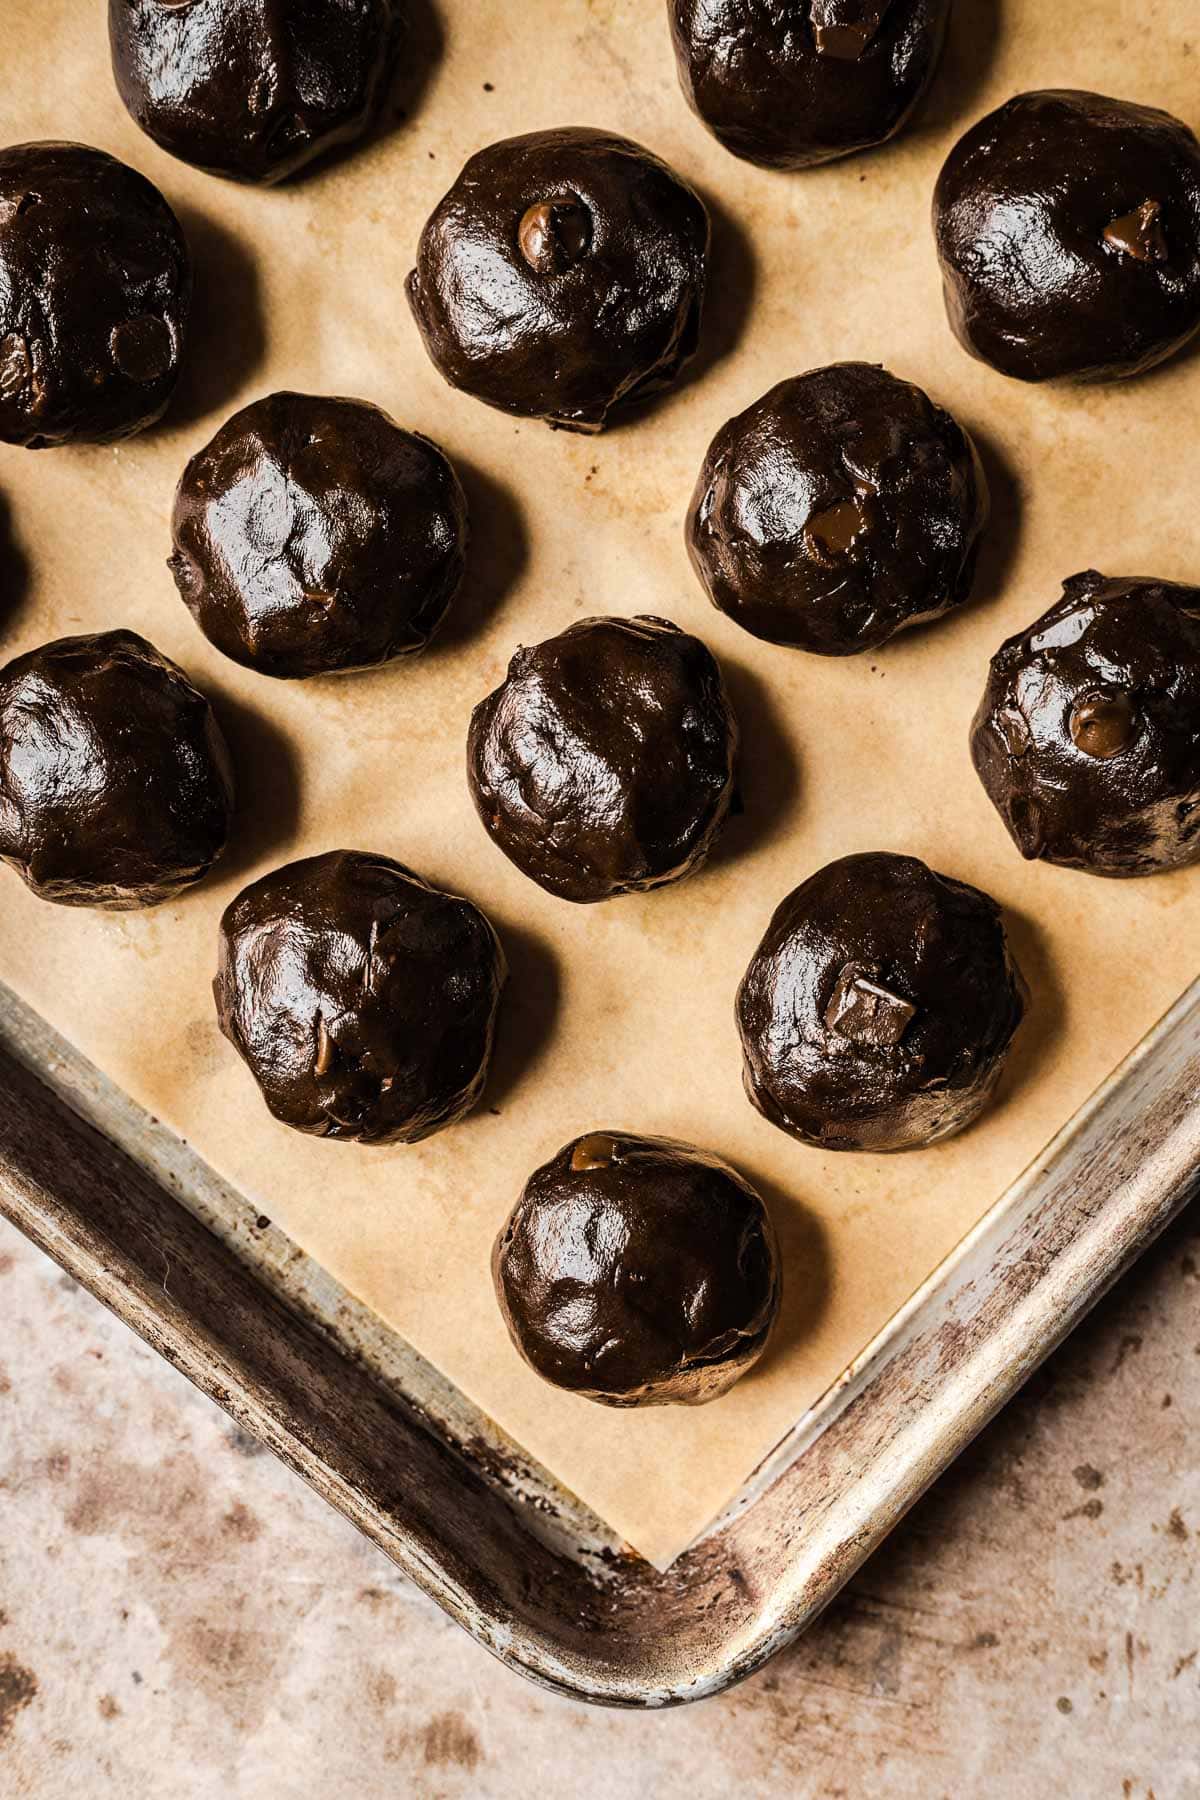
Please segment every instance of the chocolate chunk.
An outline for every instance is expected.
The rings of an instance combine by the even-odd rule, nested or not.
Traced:
[[[896,1151],[924,1146],[971,1125],[991,1098],[1025,1009],[1027,989],[1009,949],[999,909],[984,892],[936,873],[914,858],[876,853],[843,857],[809,878],[780,904],[738,990],[737,1007],[747,1095],[768,1120],[803,1141],[831,1150]]]
[[[476,1104],[485,1082],[506,964],[489,920],[472,903],[439,891],[404,867],[384,857],[337,850],[289,864],[250,885],[228,906],[221,923],[219,968],[213,987],[221,1029],[251,1069],[271,1113],[288,1126],[316,1135],[373,1144],[417,1141],[464,1117]]]
[[[1062,600],[997,651],[971,734],[972,757],[982,782],[1023,856],[1109,876],[1134,876],[1182,866],[1200,858],[1200,606],[1200,589],[1144,578],[1111,579],[1090,570],[1064,582]],[[1021,720],[1021,739],[1014,739],[1014,719]]]
[[[779,1308],[781,1279],[775,1235],[763,1203],[751,1186],[718,1158],[675,1141],[615,1132],[575,1139],[532,1175],[494,1246],[493,1271],[498,1301],[515,1346],[536,1372],[555,1385],[611,1406],[707,1402],[725,1392],[762,1356]]]
[[[1166,113],[1082,91],[1048,91],[1019,95],[975,125],[952,150],[936,185],[934,220],[950,325],[967,351],[1004,373],[1025,381],[1108,379],[1136,375],[1175,353],[1200,329],[1200,143],[1188,127]]]
[[[824,1014],[825,1022],[830,1030],[862,1046],[891,1047],[899,1043],[917,1011],[916,1007],[883,986],[863,966],[850,963],[841,970]]]
[[[654,888],[688,874],[704,861],[727,816],[734,792],[737,728],[718,664],[703,643],[664,620],[584,619],[553,639],[516,651],[503,684],[475,708],[468,738],[468,771],[475,808],[493,840],[522,871],[552,894],[579,903]]]
[[[156,421],[166,409],[177,382],[190,311],[192,280],[188,250],[177,219],[159,192],[142,175],[101,151],[73,143],[32,143],[0,151],[0,440],[36,449],[75,442],[106,443],[138,432]]]
[[[686,533],[692,562],[713,603],[757,636],[829,656],[878,648],[899,630],[941,617],[968,599],[988,510],[988,487],[972,441],[954,419],[917,388],[870,364],[845,362],[782,382],[718,431],[705,458],[689,511]]]
[[[227,747],[209,705],[179,668],[133,632],[120,630],[57,640],[16,658],[0,671],[0,854],[41,898],[66,904],[126,910],[164,902],[204,877],[224,847],[233,814],[233,778]]]
[[[1166,262],[1169,252],[1161,221],[1162,209],[1160,203],[1154,200],[1148,200],[1135,210],[1110,223],[1103,233],[1104,241],[1112,248],[1143,262]]]
[[[143,131],[169,153],[211,172],[250,182],[269,183],[283,179],[324,152],[359,137],[371,123],[384,96],[402,36],[402,8],[391,0],[120,0],[109,0],[109,30],[113,72],[120,98]]]
[[[210,641],[235,660],[270,676],[297,678],[368,666],[424,649],[444,617],[463,574],[467,533],[466,500],[450,462],[431,441],[398,428],[381,410],[364,402],[283,392],[255,402],[232,417],[186,467],[175,498],[171,566],[180,593]]]
[[[761,0],[671,0],[670,13],[680,82],[689,104],[724,146],[734,154],[766,166],[793,170],[810,167],[883,143],[903,128],[927,91],[939,62],[950,11],[950,0],[795,0],[789,4],[764,5]]]
[[[578,431],[599,432],[611,411],[672,383],[697,347],[706,276],[709,224],[703,202],[661,160],[625,138],[581,128],[538,132],[496,144],[474,155],[424,227],[407,293],[427,350],[445,380],[493,406]]]

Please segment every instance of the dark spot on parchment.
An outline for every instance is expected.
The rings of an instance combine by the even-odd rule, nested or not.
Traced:
[[[1105,1478],[1103,1473],[1088,1463],[1084,1463],[1074,1468],[1074,1478],[1080,1487],[1088,1491],[1095,1491],[1104,1485]]]
[[[433,1766],[455,1766],[472,1773],[482,1759],[482,1750],[476,1733],[460,1712],[446,1711],[431,1718],[418,1735],[426,1764]]]
[[[98,1703],[98,1710],[101,1718],[107,1721],[112,1721],[121,1715],[121,1709],[115,1698],[109,1694],[99,1696]]]
[[[0,1368],[0,1395],[6,1395],[12,1391],[12,1383],[2,1368]]]
[[[11,1254],[7,1253],[0,1253],[0,1276],[8,1274],[12,1269],[14,1260]]]
[[[995,1633],[989,1630],[976,1633],[970,1644],[971,1649],[989,1649],[996,1648],[999,1644],[999,1638]]]
[[[1073,1704],[1069,1697],[1065,1696],[1060,1696],[1055,1703],[1058,1711],[1063,1714],[1070,1714],[1073,1710]]]
[[[1139,1353],[1143,1345],[1143,1337],[1136,1333],[1128,1333],[1122,1336],[1112,1367],[1112,1372],[1117,1373],[1130,1355]]]
[[[1062,1522],[1066,1522],[1082,1517],[1093,1521],[1099,1518],[1104,1510],[1104,1504],[1098,1497],[1085,1502],[1080,1506],[1061,1515]]]
[[[1171,1513],[1166,1528],[1170,1536],[1179,1541],[1186,1542],[1190,1535],[1188,1528],[1178,1508],[1174,1508]]]
[[[0,1744],[8,1737],[19,1713],[32,1702],[38,1691],[37,1679],[29,1669],[20,1664],[10,1652],[0,1653]]]
[[[1200,1651],[1194,1650],[1188,1654],[1178,1659],[1172,1674],[1172,1679],[1178,1679],[1182,1674],[1195,1665]]]

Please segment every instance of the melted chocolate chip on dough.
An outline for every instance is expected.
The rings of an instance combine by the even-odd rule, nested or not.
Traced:
[[[1034,382],[1058,379],[1099,380],[1136,375],[1176,352],[1200,329],[1200,145],[1190,128],[1163,112],[1085,92],[1050,91],[1021,94],[974,126],[951,152],[936,186],[934,220],[950,325],[967,351],[1011,377]]]
[[[493,1272],[499,1304],[514,1343],[525,1360],[547,1381],[601,1403],[614,1406],[707,1402],[727,1391],[762,1355],[779,1309],[781,1280],[775,1235],[763,1203],[751,1186],[718,1158],[672,1140],[603,1131],[574,1140],[532,1175],[494,1246]]]
[[[450,462],[431,441],[399,429],[379,408],[357,401],[279,392],[238,412],[187,465],[175,499],[171,566],[180,593],[210,641],[231,658],[270,676],[297,678],[368,666],[424,649],[442,620],[463,575],[467,530],[466,500]]]
[[[703,203],[660,159],[628,140],[595,130],[576,128],[534,133],[493,145],[472,157],[423,230],[407,293],[429,355],[447,381],[495,407],[585,433],[602,430],[610,410],[671,384],[696,349],[706,280],[709,222]]]
[[[1025,1010],[1027,989],[1009,949],[999,909],[984,892],[934,872],[915,858],[875,852],[834,861],[793,891],[778,907],[737,993],[747,1095],[765,1118],[795,1137],[826,1150],[898,1151],[923,1146],[968,1127],[988,1103]]]
[[[0,151],[0,441],[40,449],[75,442],[103,443],[126,437],[154,423],[164,413],[177,383],[191,305],[192,277],[187,247],[178,221],[159,191],[139,173],[101,151],[73,143],[31,143]]]
[[[409,870],[384,857],[337,850],[286,865],[249,886],[228,906],[221,924],[219,966],[213,988],[221,1029],[251,1069],[271,1113],[288,1126],[316,1135],[371,1144],[415,1142],[464,1117],[476,1104],[485,1082],[506,966],[496,934],[482,912],[469,902],[437,890]]]
[[[987,688],[973,724],[970,748],[979,777],[1023,855],[1105,876],[1138,876],[1185,865],[1200,858],[1200,589],[1144,578],[1109,579],[1091,570],[1065,581],[1062,599],[1026,630],[1009,639],[992,660]]]
[[[145,133],[170,154],[213,173],[255,183],[277,182],[321,154],[363,135],[382,101],[401,39],[402,13],[392,0],[109,0],[109,33],[114,77],[122,102]]]
[[[208,703],[176,665],[131,631],[59,639],[17,658],[0,671],[0,854],[44,900],[128,911],[166,901],[204,877],[226,843],[233,809],[233,779],[228,749]]]
[[[880,647],[899,630],[941,617],[968,599],[989,507],[987,484],[974,445],[962,427],[918,388],[870,364],[845,362],[782,382],[718,432],[705,459],[689,511],[686,534],[692,562],[715,605],[758,637],[827,655],[846,655]]]
[[[717,661],[702,642],[662,619],[584,619],[555,638],[516,651],[502,685],[474,709],[468,740],[468,769],[473,802],[492,839],[521,870],[552,894],[576,902],[595,902],[623,893],[647,890],[681,878],[703,863],[725,820],[734,795],[737,727]]]
[[[689,104],[722,144],[736,155],[769,167],[796,170],[818,165],[886,141],[905,125],[927,90],[938,65],[950,11],[949,0],[677,0],[669,2],[679,79]]]

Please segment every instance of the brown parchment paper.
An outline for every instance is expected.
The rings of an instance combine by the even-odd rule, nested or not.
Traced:
[[[678,93],[662,0],[443,0],[419,7],[421,36],[444,39],[429,81],[380,141],[295,187],[260,193],[210,179],[158,152],[115,99],[100,0],[5,0],[0,142],[60,136],[100,144],[150,174],[182,212],[202,282],[192,368],[166,425],[117,449],[0,452],[0,485],[16,550],[1,547],[3,657],[62,634],[125,624],[149,636],[213,694],[238,756],[243,821],[221,873],[174,907],[114,917],[46,905],[0,874],[0,975],[425,1354],[644,1554],[664,1562],[710,1521],[763,1456],[941,1260],[1196,973],[1200,872],[1123,884],[1022,864],[981,792],[967,758],[966,731],[993,648],[1057,597],[1060,578],[1082,568],[1199,578],[1200,356],[1114,390],[1050,393],[1009,383],[965,357],[946,330],[927,214],[936,169],[965,124],[1018,89],[1087,86],[1165,107],[1200,125],[1200,41],[1191,0],[957,0],[950,55],[920,126],[892,149],[803,176],[774,176],[733,160],[694,121]],[[595,441],[511,420],[447,389],[426,361],[401,292],[421,223],[468,153],[491,138],[563,123],[606,125],[663,153],[715,203],[714,291],[701,361],[688,385],[644,416]],[[172,488],[185,459],[236,405],[283,385],[367,397],[442,444],[463,468],[474,513],[473,571],[453,622],[433,654],[367,677],[278,685],[235,667],[207,645],[178,599],[165,566]],[[997,1106],[966,1137],[901,1159],[823,1155],[788,1141],[743,1099],[732,1003],[736,984],[777,900],[828,857],[874,847],[909,851],[992,892],[1008,908],[1033,1007]],[[850,356],[877,360],[928,388],[980,437],[996,509],[976,602],[959,618],[861,659],[832,662],[760,644],[711,609],[688,569],[680,524],[705,445],[722,421],[783,376]],[[473,1119],[413,1149],[365,1150],[303,1138],[271,1122],[245,1069],[217,1032],[209,990],[219,912],[244,880],[284,860],[341,844],[390,854],[486,907],[513,965],[493,1082]],[[764,1188],[788,1258],[782,1329],[762,1368],[709,1408],[614,1412],[553,1391],[526,1369],[508,1343],[489,1288],[489,1245],[529,1170],[578,1130],[606,1126],[677,1135],[721,1151]],[[555,901],[519,875],[484,837],[465,790],[463,747],[470,707],[497,682],[514,647],[598,611],[662,614],[703,635],[726,664],[743,725],[745,809],[708,872],[668,890],[586,909]]]

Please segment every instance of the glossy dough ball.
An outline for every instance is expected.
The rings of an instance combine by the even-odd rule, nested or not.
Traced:
[[[261,184],[281,180],[324,151],[359,137],[366,130],[384,95],[400,39],[400,12],[391,0],[109,0],[109,33],[114,77],[122,102],[147,135],[171,154],[216,174]]]
[[[506,140],[475,154],[424,227],[407,293],[430,356],[447,381],[498,408],[587,433],[602,430],[610,409],[669,385],[696,349],[705,287],[709,225],[704,203],[660,159],[624,138],[589,129],[559,129]]]
[[[287,1125],[315,1135],[374,1144],[417,1141],[464,1117],[478,1101],[486,1078],[506,960],[485,915],[468,901],[441,892],[389,858],[337,850],[289,864],[245,888],[223,915],[214,992],[221,1029],[246,1061],[272,1114]]]
[[[746,1093],[765,1118],[797,1138],[826,1150],[897,1151],[926,1145],[972,1124],[992,1094],[1026,1005],[1027,989],[1008,947],[999,909],[985,893],[939,874],[912,857],[875,852],[834,861],[801,885],[778,908],[737,992]]]
[[[968,599],[989,507],[987,483],[971,438],[918,388],[870,364],[845,362],[782,382],[717,432],[702,468],[686,524],[691,560],[715,605],[758,637],[826,655],[846,655],[877,648],[899,631],[940,617]]]
[[[300,677],[363,667],[424,649],[444,616],[463,574],[467,530],[466,501],[450,462],[431,441],[399,429],[378,407],[355,401],[279,392],[238,412],[187,466],[177,492],[173,517],[174,553],[170,562],[179,591],[208,638],[231,658],[272,677]]]
[[[0,151],[0,441],[32,448],[120,439],[152,424],[164,413],[177,382],[190,309],[192,284],[188,251],[179,223],[160,193],[142,175],[99,150],[68,143],[34,143]]]
[[[202,878],[222,851],[232,819],[233,781],[228,749],[208,703],[179,668],[134,632],[118,631],[62,639],[20,656],[0,671],[0,854],[41,898],[62,903],[125,910],[164,902]]]
[[[1200,589],[1142,578],[1109,579],[1091,570],[1065,581],[1063,598],[1025,631],[1008,640],[992,660],[987,688],[972,727],[971,746],[975,768],[1023,856],[1110,876],[1135,876],[1178,867],[1200,858]]]
[[[734,792],[738,731],[718,664],[702,642],[659,618],[582,620],[558,636],[516,651],[503,684],[474,709],[468,740],[468,771],[474,805],[493,840],[526,875],[560,898],[583,903],[653,888],[685,876],[704,861],[729,811]]]
[[[727,1391],[761,1356],[778,1313],[781,1281],[775,1234],[762,1201],[750,1185],[718,1158],[672,1140],[601,1131],[573,1140],[532,1175],[494,1247],[493,1272],[499,1303],[514,1344],[537,1373],[555,1385],[611,1406],[705,1402]]]
[[[1106,379],[1139,374],[1175,352],[1200,328],[1200,145],[1190,129],[1166,113],[1084,92],[1048,91],[1020,95],[975,125],[951,152],[936,186],[934,221],[950,325],[967,351],[1006,374],[1026,381]]]
[[[736,155],[770,167],[794,170],[820,164],[884,142],[901,129],[927,90],[941,57],[951,0],[668,0],[680,81],[689,104],[722,144]]]

